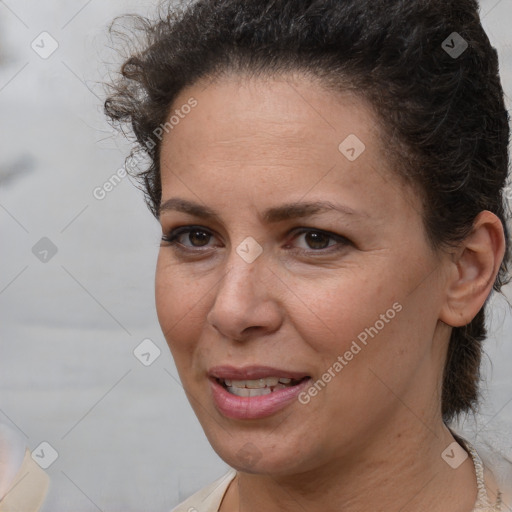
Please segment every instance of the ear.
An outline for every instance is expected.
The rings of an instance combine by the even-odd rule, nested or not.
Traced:
[[[484,210],[475,219],[471,233],[462,241],[457,250],[452,256],[446,284],[446,299],[440,314],[440,320],[453,327],[468,325],[484,304],[491,291],[505,253],[505,238],[503,226],[499,218],[489,211]]]

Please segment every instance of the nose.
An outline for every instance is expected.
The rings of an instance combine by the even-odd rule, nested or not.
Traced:
[[[226,272],[219,282],[217,292],[214,303],[207,316],[207,322],[225,338],[238,341],[247,341],[253,337],[258,338],[278,330],[282,322],[282,309],[276,298],[276,281],[280,282],[265,262],[265,258],[261,255],[254,261],[250,263],[245,261],[233,250],[228,263]]]

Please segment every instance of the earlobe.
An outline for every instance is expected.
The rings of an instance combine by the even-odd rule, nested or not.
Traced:
[[[491,291],[505,253],[505,239],[503,226],[499,218],[494,214],[486,210],[481,212],[475,219],[472,231],[461,244],[459,249],[454,255],[450,274],[446,283],[446,298],[440,316],[440,320],[453,327],[468,325],[484,304]]]

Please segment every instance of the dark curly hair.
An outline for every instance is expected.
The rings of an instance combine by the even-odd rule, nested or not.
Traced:
[[[375,110],[390,161],[398,174],[415,187],[423,201],[423,219],[429,241],[436,250],[454,246],[468,235],[478,214],[485,209],[499,216],[505,229],[506,253],[494,285],[496,291],[511,280],[508,271],[511,253],[507,224],[509,208],[505,198],[508,169],[509,116],[505,107],[498,66],[498,57],[481,24],[476,0],[224,0],[200,0],[191,3],[162,7],[156,20],[131,15],[130,37],[142,35],[139,45],[124,62],[118,78],[111,83],[104,110],[114,124],[130,123],[137,142],[132,158],[140,150],[149,156],[148,168],[134,174],[142,186],[147,205],[158,219],[161,194],[159,157],[162,127],[168,121],[173,100],[186,87],[204,78],[211,79],[232,73],[269,77],[291,72],[298,72],[318,80],[331,91],[350,90],[368,100]],[[442,392],[442,415],[447,424],[462,412],[475,411],[478,404],[482,342],[486,337],[484,306],[467,326],[452,328],[444,372]],[[126,26],[119,32],[116,19],[111,27],[112,34],[126,34]]]

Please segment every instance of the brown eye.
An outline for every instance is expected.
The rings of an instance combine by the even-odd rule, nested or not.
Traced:
[[[318,232],[311,232],[305,233],[305,239],[307,243],[311,248],[316,249],[324,249],[328,247],[329,241],[332,237],[329,236],[324,233]]]
[[[192,241],[192,245],[196,246],[194,242],[194,240],[198,242],[197,246],[203,246],[208,242],[211,235],[205,232],[205,231],[194,229],[195,230],[191,230],[188,234],[190,242],[191,241]]]
[[[172,231],[167,235],[162,236],[162,241],[166,242],[172,245],[181,245],[187,248],[202,247],[206,246],[212,236],[210,232],[198,227],[184,227]],[[186,234],[191,245],[186,244],[181,241],[186,238]]]
[[[301,229],[294,238],[294,240],[299,239],[303,234],[306,246],[294,249],[308,253],[320,252],[329,252],[333,249],[336,250],[344,247],[350,245],[350,241],[344,237],[336,234],[319,230],[307,229]],[[334,243],[330,243],[331,240]]]

